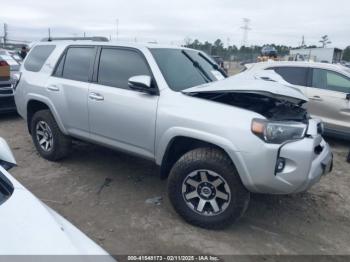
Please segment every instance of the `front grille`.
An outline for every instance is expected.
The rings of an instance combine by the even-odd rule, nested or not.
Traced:
[[[5,110],[5,111],[8,110],[12,110],[16,108],[14,98],[13,96],[7,97],[1,97],[0,95],[0,111]]]
[[[4,88],[10,88],[11,87],[11,83],[8,81],[4,82],[0,81],[0,88],[6,87]]]
[[[12,88],[1,88],[0,86],[0,95],[9,95],[13,94],[13,92]]]

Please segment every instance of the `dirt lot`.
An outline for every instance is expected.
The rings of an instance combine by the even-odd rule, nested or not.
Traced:
[[[19,165],[10,172],[38,197],[69,220],[112,254],[215,254],[219,255],[230,254],[350,254],[350,165],[345,162],[346,155],[350,145],[338,140],[330,140],[335,158],[334,172],[322,179],[320,183],[306,193],[288,196],[253,195],[249,208],[246,214],[238,223],[223,231],[208,231],[191,226],[182,221],[170,206],[166,193],[166,181],[161,181],[158,177],[158,170],[153,164],[140,159],[93,145],[80,143],[75,144],[70,158],[58,163],[49,162],[39,157],[27,132],[25,122],[16,115],[0,116],[0,136],[5,138],[10,145]],[[158,205],[149,199],[159,196],[163,198]],[[107,181],[108,186],[101,187]]]

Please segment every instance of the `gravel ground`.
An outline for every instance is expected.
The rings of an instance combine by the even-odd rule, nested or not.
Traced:
[[[39,157],[27,132],[25,122],[16,115],[0,116],[0,136],[6,139],[13,151],[19,165],[11,171],[12,175],[44,202],[64,216],[109,252],[113,254],[212,254],[220,255],[233,254],[350,254],[350,194],[349,165],[345,160],[350,144],[341,140],[328,139],[332,147],[335,159],[333,172],[324,178],[307,193],[285,196],[253,195],[248,211],[240,221],[226,230],[218,231],[210,231],[194,227],[182,221],[169,204],[166,192],[166,181],[159,180],[157,167],[150,162],[89,144],[75,143],[71,157],[61,162],[53,163]]]

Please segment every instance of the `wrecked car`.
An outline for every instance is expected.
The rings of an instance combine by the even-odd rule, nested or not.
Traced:
[[[320,180],[321,176],[330,172],[332,165],[332,154],[328,145],[322,138],[323,126],[320,120],[310,118],[302,105],[308,100],[299,91],[266,78],[243,74],[228,78],[221,68],[207,55],[197,50],[149,44],[103,42],[91,39],[84,41],[43,41],[33,47],[24,62],[21,79],[15,89],[15,100],[19,114],[25,119],[35,147],[43,158],[56,161],[68,156],[73,138],[88,141],[145,158],[155,162],[160,168],[160,177],[168,180],[168,195],[176,211],[188,222],[204,228],[224,228],[240,218],[248,206],[251,192],[274,194],[289,194],[305,191]]]
[[[38,199],[13,177],[7,171],[17,164],[10,149],[5,140],[0,137],[0,221],[4,238],[1,242],[0,256],[21,255],[92,255],[99,256],[102,261],[115,261],[111,256],[68,221]],[[80,260],[86,262],[86,256]],[[79,257],[76,261],[80,261]]]

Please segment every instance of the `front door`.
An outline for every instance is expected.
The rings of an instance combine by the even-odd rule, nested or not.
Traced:
[[[88,103],[91,138],[96,141],[102,144],[150,158],[154,158],[154,147],[156,116],[158,100],[159,96],[139,92],[132,90],[128,87],[128,79],[133,76],[140,75],[152,75],[145,59],[141,53],[133,49],[128,49],[109,47],[103,47],[101,50],[98,68],[94,82],[90,85]]]

